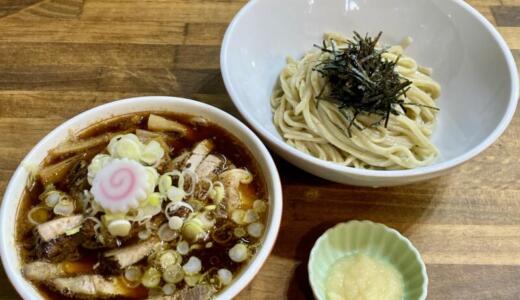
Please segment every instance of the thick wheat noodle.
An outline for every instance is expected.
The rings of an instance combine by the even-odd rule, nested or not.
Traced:
[[[383,55],[383,59],[395,61],[399,58],[395,71],[413,83],[404,97],[405,111],[398,107],[400,115],[391,115],[386,129],[380,121],[381,117],[372,115],[359,115],[352,127],[350,122],[334,103],[316,100],[317,95],[327,90],[326,79],[312,69],[331,54],[318,51],[309,52],[300,61],[288,58],[286,66],[279,76],[279,85],[274,92],[271,101],[274,118],[274,123],[287,143],[295,148],[321,159],[356,168],[387,169],[409,169],[431,164],[438,154],[438,150],[430,140],[436,121],[435,101],[440,95],[441,86],[430,77],[431,70],[418,65],[414,59],[404,55],[402,46],[392,46]],[[346,47],[347,38],[336,34],[325,34],[328,47],[333,45],[338,49]],[[350,129],[351,136],[347,135]]]

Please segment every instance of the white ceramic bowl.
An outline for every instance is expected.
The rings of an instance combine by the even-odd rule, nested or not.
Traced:
[[[459,0],[336,0],[321,1],[308,0],[251,0],[236,16],[226,32],[221,49],[221,68],[226,87],[234,103],[242,115],[279,155],[303,169],[318,176],[341,183],[368,186],[387,186],[403,184],[431,178],[472,158],[493,143],[503,132],[511,120],[517,104],[519,84],[517,70],[511,53],[503,39],[490,23],[468,4]],[[433,165],[417,169],[397,171],[380,171],[355,169],[320,160],[297,150],[286,144],[273,125],[270,104],[270,97],[280,72],[284,66],[287,56],[299,58],[315,44],[321,43],[324,32],[333,31],[351,35],[354,30],[373,35],[383,30],[383,43],[396,44],[409,35],[415,40],[406,53],[417,59],[418,63],[434,68],[433,77],[442,84],[438,125],[432,139],[442,154]]]
[[[282,195],[280,179],[275,165],[269,152],[254,133],[234,117],[216,108],[203,103],[187,99],[168,97],[141,97],[112,102],[89,110],[69,120],[52,131],[37,144],[24,159],[13,175],[7,187],[2,203],[0,215],[0,249],[2,262],[9,278],[20,295],[25,299],[43,299],[31,283],[22,276],[20,259],[15,242],[15,219],[18,205],[28,177],[28,173],[23,165],[27,163],[39,163],[45,158],[47,151],[62,142],[69,134],[70,130],[76,132],[98,121],[115,116],[134,112],[151,111],[168,111],[201,116],[220,126],[238,138],[249,150],[256,160],[264,177],[267,186],[269,205],[269,211],[267,225],[261,246],[256,254],[238,277],[231,284],[216,297],[222,300],[230,299],[237,295],[256,275],[267,258],[274,245],[280,225],[282,210]]]

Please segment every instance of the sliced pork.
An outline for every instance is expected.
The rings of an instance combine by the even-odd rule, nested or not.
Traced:
[[[142,288],[128,288],[119,277],[104,277],[100,275],[79,275],[81,276],[57,278],[44,282],[51,288],[65,295],[73,295],[76,297],[87,299],[99,299],[110,298],[119,296],[136,298],[145,296],[147,291]]]
[[[145,258],[150,254],[154,247],[159,241],[157,238],[154,237],[142,242],[122,248],[110,250],[104,253],[100,259],[100,271],[104,274],[120,274],[126,267],[136,263]]]
[[[184,166],[185,168],[193,171],[196,170],[206,156],[212,151],[214,147],[214,143],[209,139],[205,139],[197,144],[193,149],[191,154],[189,158],[185,161]]]
[[[252,178],[251,173],[243,169],[236,168],[224,172],[219,175],[219,179],[223,183],[225,192],[225,204],[228,212],[240,207],[241,203],[240,194],[238,189],[241,183],[246,184],[251,182]]]
[[[91,263],[81,262],[70,262],[54,263],[50,263],[43,261],[35,261],[25,265],[23,269],[23,273],[26,278],[30,280],[40,281],[44,281],[53,279],[61,277],[65,277],[78,274],[92,272],[93,270],[93,266]]]
[[[174,294],[170,296],[159,296],[149,297],[148,300],[206,300],[211,299],[216,292],[215,288],[205,284],[203,285],[199,285],[195,287],[191,288],[184,288],[178,291]]]
[[[223,162],[223,160],[217,156],[210,154],[204,158],[200,164],[196,169],[195,172],[197,174],[198,178],[206,178],[208,177],[212,178],[216,176],[215,171],[220,167]]]
[[[81,224],[83,220],[83,216],[78,215],[60,218],[38,225],[35,230],[37,237],[37,241],[35,251],[37,258],[52,262],[59,262],[69,258],[78,256],[78,245],[80,245],[83,239],[81,234],[79,234]]]
[[[66,234],[66,232],[80,226],[83,220],[83,215],[74,215],[74,216],[58,218],[59,219],[54,219],[48,222],[41,224],[36,227],[36,231],[38,235],[39,239],[45,242],[50,241],[57,238],[62,235]]]

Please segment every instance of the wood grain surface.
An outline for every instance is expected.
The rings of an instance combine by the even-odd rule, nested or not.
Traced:
[[[219,48],[224,31],[235,13],[245,4],[246,0],[120,0],[0,0],[0,195],[20,161],[36,142],[63,121],[89,108],[120,98],[143,95],[172,95],[192,98],[209,103],[237,115],[225,90],[219,68]],[[393,226],[409,238],[422,253],[430,279],[428,299],[520,299],[520,117],[517,113],[505,134],[490,148],[473,160],[443,177],[420,184],[391,188],[370,189],[353,187],[331,183],[312,176],[276,158],[284,189],[284,210],[282,227],[274,251],[256,278],[237,299],[312,299],[306,268],[309,251],[317,237],[332,224],[351,219],[367,219]],[[516,59],[520,62],[520,0],[470,0],[471,4],[496,25],[507,41]],[[0,271],[0,299],[20,299],[4,274]]]

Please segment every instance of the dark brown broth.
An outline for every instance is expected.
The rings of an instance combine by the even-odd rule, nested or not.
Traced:
[[[134,114],[124,115],[101,121],[77,133],[73,139],[87,139],[107,132],[132,131],[139,129],[146,129],[147,116],[151,113],[172,119],[184,124],[192,129],[184,138],[174,134],[170,134],[174,139],[168,143],[172,150],[171,157],[175,157],[184,150],[191,149],[195,143],[208,138],[214,142],[215,148],[212,152],[221,154],[240,168],[246,168],[253,174],[255,179],[252,184],[240,186],[244,193],[253,195],[258,199],[265,198],[266,194],[264,179],[256,162],[249,151],[239,140],[222,128],[215,124],[209,122],[204,125],[196,125],[190,121],[194,116],[173,113],[151,112],[143,112]],[[43,185],[37,180],[32,187],[26,189],[18,208],[17,219],[16,238],[23,264],[30,262],[35,259],[24,245],[29,243],[32,238],[31,231],[33,227],[27,220],[27,214],[30,208],[41,203],[38,197],[43,191]],[[191,252],[200,258],[204,267],[203,272],[215,266],[213,262],[216,256],[219,261],[218,268],[227,268],[236,275],[241,265],[230,260],[226,253],[233,246],[228,244],[224,246],[214,243],[213,248],[196,250]],[[39,291],[47,299],[73,299],[51,290],[42,284],[35,284]],[[100,250],[89,250],[83,249],[81,261],[96,261]],[[48,157],[42,162],[42,167],[59,162],[70,156]],[[101,153],[107,144],[102,147],[97,147]],[[242,240],[247,243],[256,241]],[[93,156],[91,155],[87,162],[89,163]],[[261,221],[265,223],[263,216]],[[235,237],[233,241],[239,241]],[[140,264],[146,264],[146,260]],[[115,299],[126,299],[124,298],[111,298]]]

